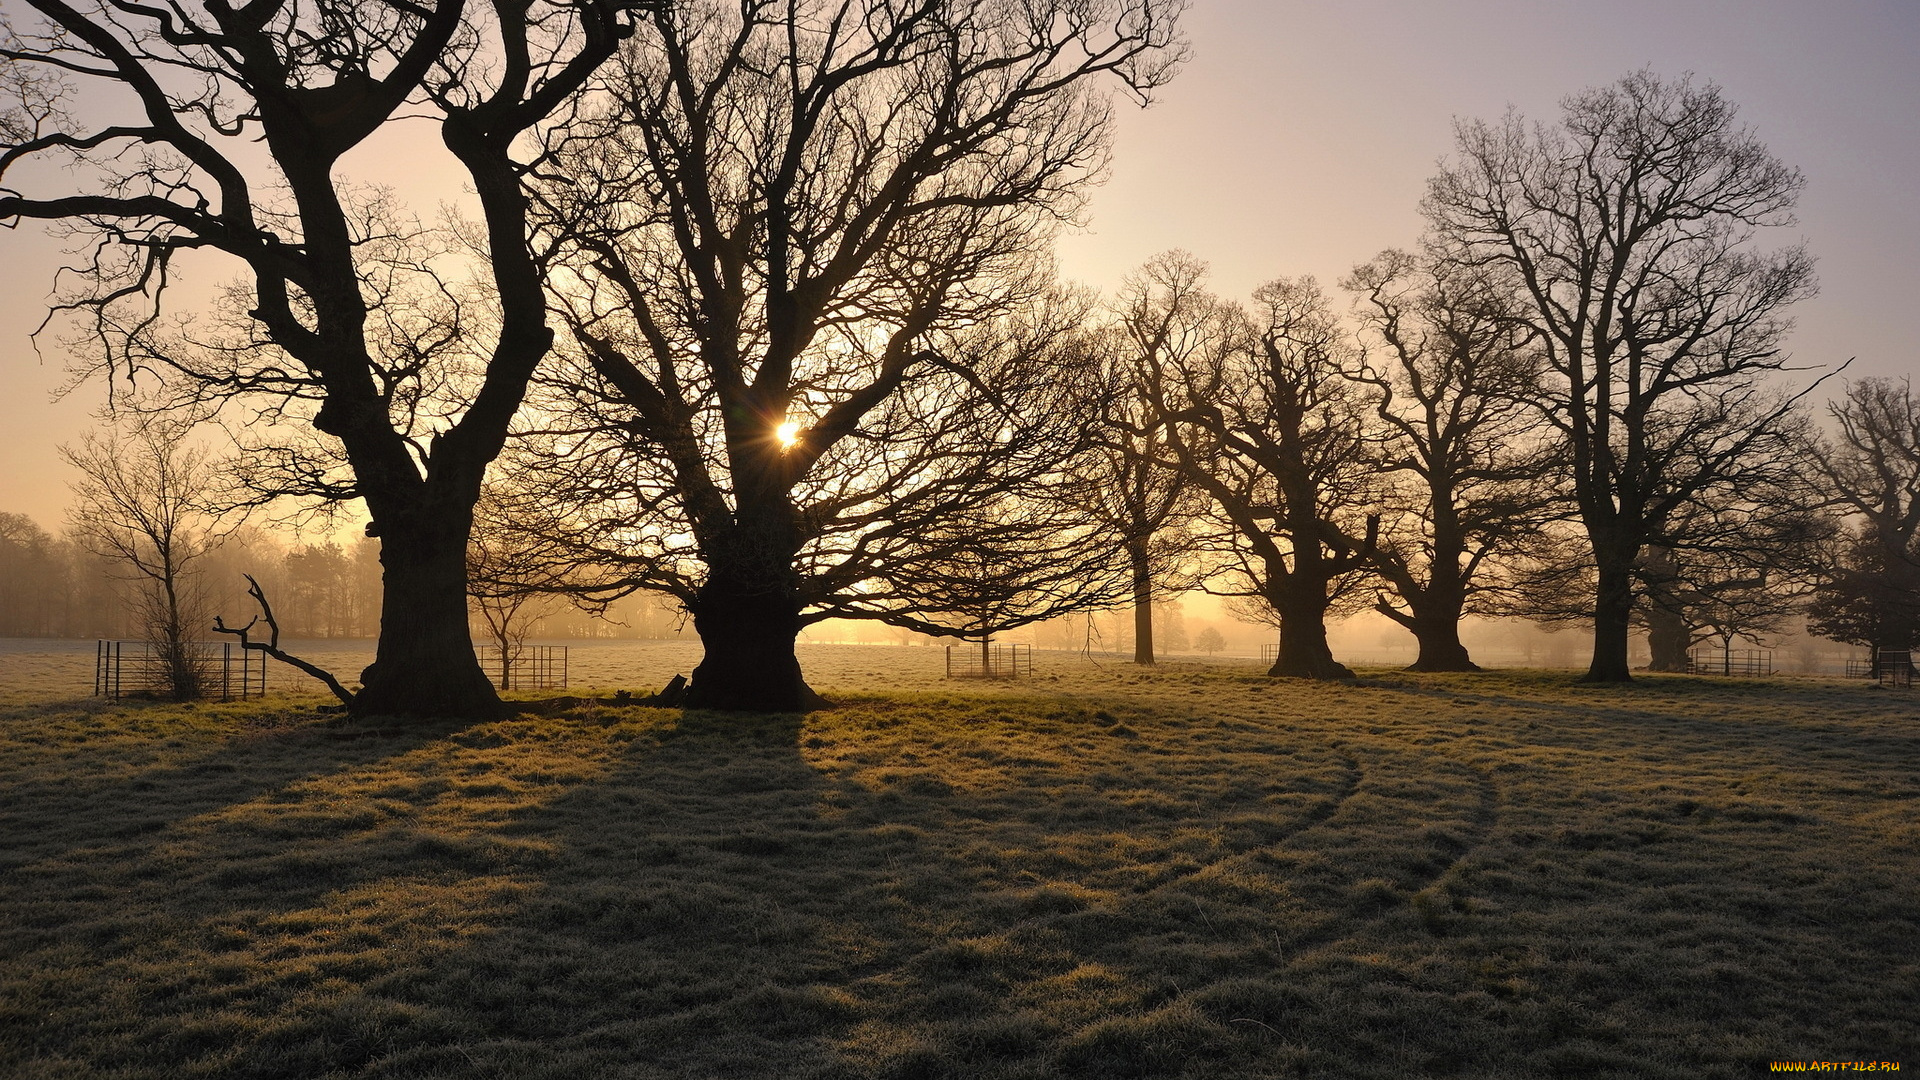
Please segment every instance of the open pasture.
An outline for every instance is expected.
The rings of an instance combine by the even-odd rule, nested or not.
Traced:
[[[1841,683],[1648,678],[1628,687],[1575,687],[1566,673],[1366,674],[1355,686],[1270,682],[1249,667],[1184,665],[1153,671],[1043,659],[1038,680],[964,685],[906,665],[935,650],[819,646],[808,670],[839,707],[804,717],[752,717],[596,707],[471,726],[346,723],[314,712],[315,698],[198,706],[38,700],[12,686],[0,711],[0,1076],[133,1077],[1741,1077],[1765,1073],[1768,1060],[1920,1060],[1920,698]]]

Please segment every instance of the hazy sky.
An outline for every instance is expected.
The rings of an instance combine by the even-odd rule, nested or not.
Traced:
[[[1855,355],[1854,374],[1898,375],[1920,368],[1908,331],[1920,261],[1920,3],[1909,0],[1616,0],[1603,4],[1565,0],[1348,0],[1304,4],[1261,0],[1195,0],[1186,20],[1193,60],[1148,112],[1122,110],[1110,180],[1093,197],[1088,228],[1061,245],[1064,273],[1104,289],[1157,251],[1180,246],[1212,264],[1216,289],[1240,297],[1271,276],[1313,273],[1328,284],[1384,247],[1410,245],[1418,235],[1417,202],[1436,162],[1450,151],[1455,117],[1496,117],[1510,106],[1533,118],[1551,120],[1562,96],[1648,66],[1665,77],[1688,72],[1718,83],[1774,152],[1809,178],[1797,229],[1820,261],[1821,297],[1797,307],[1796,357],[1805,364],[1833,364]],[[0,293],[0,510],[23,512],[56,531],[66,502],[66,473],[53,448],[86,428],[103,392],[93,386],[56,405],[47,400],[64,375],[57,353],[37,361],[26,336],[41,315],[58,247],[25,229],[0,234],[6,289]],[[407,188],[437,171],[402,159],[407,147],[434,142],[396,139],[352,164],[357,175],[398,185],[426,215],[445,193]]]

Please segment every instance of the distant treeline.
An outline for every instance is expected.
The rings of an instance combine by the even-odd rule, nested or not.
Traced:
[[[284,635],[295,638],[370,638],[378,635],[381,600],[381,572],[376,541],[368,540],[344,546],[336,542],[292,543],[264,530],[245,527],[196,565],[191,584],[205,599],[204,609],[243,625],[256,612],[242,574],[252,574],[267,592]],[[139,638],[144,634],[133,599],[136,588],[121,566],[92,553],[69,536],[52,534],[25,515],[0,512],[0,637]],[[678,635],[679,615],[654,598],[634,598],[616,604],[604,619],[566,606],[547,614],[533,627],[533,636],[571,638],[670,638]]]

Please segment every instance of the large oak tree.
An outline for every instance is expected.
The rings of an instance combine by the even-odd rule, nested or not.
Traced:
[[[287,493],[363,501],[380,542],[385,578],[379,649],[352,704],[359,713],[489,715],[500,703],[474,658],[467,628],[465,558],[473,505],[536,367],[551,345],[540,263],[529,245],[520,138],[562,107],[629,31],[635,0],[436,0],[322,0],[136,4],[112,0],[28,0],[44,21],[37,27],[15,25],[0,48],[15,77],[0,165],[0,219],[58,222],[85,243],[70,307],[94,316],[91,362],[118,381],[160,371],[184,397],[243,398],[269,418],[317,431],[321,460],[288,451],[278,458]],[[345,158],[405,112],[436,131],[477,198],[478,279],[494,310],[483,335],[474,320],[397,302],[390,286],[397,238],[380,203],[343,175]],[[246,334],[205,341],[160,319],[175,300],[170,278],[184,253],[210,251],[238,262]],[[429,289],[439,272],[416,266]]]
[[[911,618],[899,597],[912,566],[937,566],[944,554],[914,550],[937,523],[1059,466],[1063,393],[1077,382],[1071,357],[1046,341],[969,344],[975,329],[1016,314],[1045,290],[1044,249],[1055,223],[1077,212],[1080,188],[1104,166],[1111,88],[1146,97],[1178,62],[1177,0],[688,0],[650,15],[596,106],[555,135],[556,164],[542,190],[546,226],[569,255],[551,295],[573,338],[572,417],[549,427],[555,459],[601,457],[600,484],[625,487],[632,576],[682,598],[706,647],[687,698],[693,706],[784,711],[811,703],[792,646],[803,624],[841,609]],[[1000,466],[982,466],[982,443],[1004,443]]]
[[[1798,244],[1767,252],[1755,243],[1765,230],[1790,224],[1802,176],[1771,155],[1712,84],[1664,80],[1644,71],[1566,99],[1558,125],[1532,127],[1514,114],[1497,123],[1460,123],[1457,154],[1431,182],[1424,206],[1437,256],[1500,279],[1543,349],[1550,378],[1540,412],[1566,442],[1572,490],[1595,565],[1594,648],[1587,681],[1626,681],[1637,559],[1682,506],[1711,499],[1710,488],[1738,489],[1742,462],[1774,451],[1794,400],[1773,391],[1770,380],[1790,364],[1781,344],[1790,325],[1782,309],[1813,292],[1812,260]]]
[[[1212,526],[1204,540],[1221,572],[1212,588],[1250,602],[1243,610],[1277,626],[1281,641],[1270,675],[1322,679],[1350,679],[1353,672],[1332,658],[1324,620],[1339,601],[1350,600],[1373,559],[1379,518],[1369,513],[1375,502],[1376,461],[1369,442],[1364,387],[1348,376],[1354,365],[1353,344],[1325,294],[1311,277],[1271,281],[1255,292],[1256,313],[1225,351],[1158,355],[1159,365],[1146,371],[1145,387],[1165,424],[1166,453],[1212,504]]]
[[[1460,637],[1459,624],[1464,614],[1503,614],[1510,608],[1514,561],[1539,554],[1540,529],[1557,511],[1561,490],[1554,480],[1559,456],[1555,439],[1540,437],[1530,405],[1540,375],[1531,332],[1507,310],[1509,299],[1480,275],[1401,251],[1388,251],[1356,269],[1344,284],[1356,293],[1368,354],[1355,377],[1371,386],[1384,480],[1383,509],[1387,517],[1374,563],[1399,603],[1382,594],[1374,608],[1414,634],[1419,650],[1412,671],[1478,671]]]

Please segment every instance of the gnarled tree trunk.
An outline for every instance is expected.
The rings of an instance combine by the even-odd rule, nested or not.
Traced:
[[[799,579],[793,563],[800,546],[793,511],[781,492],[761,492],[759,498],[743,496],[732,523],[721,527],[702,548],[710,572],[689,608],[704,649],[703,661],[693,671],[684,705],[689,708],[752,712],[803,712],[819,707],[824,702],[805,684],[794,647],[802,624]]]
[[[1324,584],[1295,580],[1284,582],[1283,591],[1268,597],[1279,617],[1280,640],[1276,661],[1268,672],[1268,676],[1334,680],[1354,679],[1354,673],[1332,657],[1325,629],[1325,612],[1327,604]]]
[[[1650,659],[1648,671],[1685,673],[1691,669],[1689,650],[1692,640],[1691,633],[1683,616],[1668,610],[1657,603],[1650,603],[1645,613]]]
[[[466,548],[469,522],[454,512],[409,525],[390,525],[382,531],[383,603],[376,660],[361,673],[362,688],[352,699],[354,715],[396,715],[485,719],[502,715],[505,709],[489,677],[484,673],[473,650],[468,619]]]
[[[1457,612],[1451,616],[1442,613],[1426,618],[1415,617],[1408,626],[1416,638],[1418,649],[1416,660],[1407,670],[1426,672],[1470,672],[1483,670],[1471,658],[1458,633],[1459,618]]]

